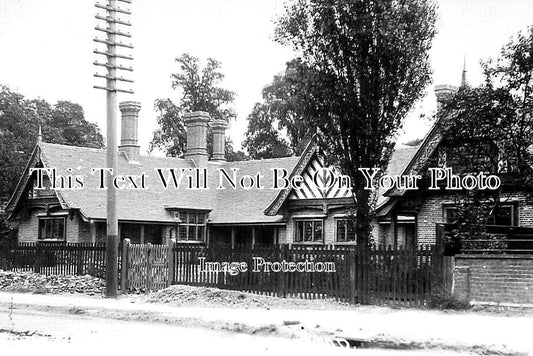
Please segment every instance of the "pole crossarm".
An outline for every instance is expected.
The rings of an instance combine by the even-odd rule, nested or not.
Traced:
[[[113,56],[117,58],[125,59],[129,60],[133,60],[133,57],[128,55],[122,55],[114,53],[109,52],[105,52],[97,50],[94,50],[93,53],[108,56]]]
[[[93,76],[95,77],[109,79],[109,80],[113,80],[122,81],[130,83],[134,83],[134,81],[133,80],[121,77],[111,77],[106,75],[98,74],[100,73],[95,73]]]
[[[109,69],[115,69],[127,71],[133,72],[133,68],[129,67],[125,67],[120,65],[113,65],[105,63],[101,63],[96,61],[92,64],[99,66],[105,67]]]
[[[134,49],[133,45],[120,42],[115,42],[113,43],[106,40],[103,40],[98,38],[94,38],[93,40],[94,42],[109,45],[113,45],[118,47],[122,47],[130,49]]]
[[[97,26],[94,28],[98,31],[104,32],[109,34],[113,34],[129,38],[133,37],[131,35],[131,34],[115,30],[113,30],[109,28],[104,28]]]
[[[95,15],[95,18],[101,20],[103,20],[107,22],[111,22],[127,26],[131,26],[133,25],[129,22],[123,21],[119,19],[114,19],[110,17],[106,17],[99,15]]]
[[[98,89],[105,90],[109,92],[120,92],[130,94],[134,94],[134,92],[133,90],[121,89],[118,88],[112,89],[106,87],[94,85],[93,88]]]
[[[96,8],[104,9],[110,12],[123,13],[121,14],[131,15],[131,12],[128,10],[116,7],[114,7],[97,3],[95,5]]]

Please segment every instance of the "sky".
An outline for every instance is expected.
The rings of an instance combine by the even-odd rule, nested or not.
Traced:
[[[171,88],[170,75],[179,69],[174,59],[186,51],[201,59],[211,57],[221,61],[225,78],[222,85],[236,93],[235,108],[238,116],[227,132],[238,149],[247,127],[247,117],[256,102],[260,101],[262,88],[272,81],[273,76],[283,71],[286,62],[295,56],[292,50],[273,42],[274,19],[284,11],[284,0],[133,0],[131,17],[134,51],[123,51],[134,55],[132,79],[136,82],[122,87],[134,89],[134,94],[119,94],[118,101],[132,100],[141,102],[139,137],[141,152],[146,153],[153,132],[157,127],[154,101],[159,98],[179,99],[177,92]],[[93,0],[0,0],[0,82],[29,98],[42,98],[52,103],[62,99],[78,103],[84,108],[86,119],[99,125],[105,135],[106,122],[105,91],[94,89],[92,85],[103,85],[103,79],[94,78],[93,73],[103,71],[92,64],[99,57],[92,53],[96,46],[92,38],[103,35],[93,29],[98,22],[94,17],[96,11]],[[438,30],[431,53],[434,84],[459,85],[465,57],[468,80],[471,85],[481,84],[482,76],[479,64],[481,60],[497,56],[501,48],[513,36],[533,24],[533,0],[438,0]],[[422,101],[418,103],[407,119],[398,139],[400,143],[423,137],[431,125],[430,121],[419,116],[431,117],[436,107],[432,84]]]

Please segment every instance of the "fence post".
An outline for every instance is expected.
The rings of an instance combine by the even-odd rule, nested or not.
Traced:
[[[42,262],[42,253],[39,242],[37,242],[35,248],[36,248],[35,253],[36,253],[34,263],[34,273],[40,273]]]
[[[146,292],[150,291],[151,290],[152,280],[152,263],[151,259],[152,257],[151,255],[152,245],[153,244],[150,243],[146,244]]]
[[[443,287],[444,278],[444,264],[445,236],[445,228],[443,224],[437,224],[436,229],[436,241],[433,252],[432,257],[432,285],[431,292],[435,292],[435,288],[439,288]]]
[[[126,294],[127,285],[128,271],[128,250],[130,243],[130,239],[124,239],[123,241],[122,248],[121,269],[121,290],[122,294]]]
[[[349,289],[350,303],[352,304],[356,304],[356,260],[357,256],[355,248],[354,250],[350,249],[348,255],[349,277]]]
[[[84,268],[83,270],[84,261],[83,257],[84,251],[83,247],[84,245],[80,246],[76,246],[78,247],[74,250],[76,253],[75,255],[77,259],[76,262],[76,274],[79,276],[84,274]]]
[[[174,280],[175,263],[174,258],[174,249],[176,241],[173,239],[171,239],[169,244],[168,247],[168,255],[167,260],[168,266],[167,287],[168,287],[173,284]]]
[[[286,279],[287,273],[285,272],[279,272],[277,277],[278,283],[278,297],[286,298],[287,295],[286,290]],[[287,259],[287,250],[286,245],[279,245],[279,247],[275,248],[275,249],[279,251],[279,262],[283,261]]]

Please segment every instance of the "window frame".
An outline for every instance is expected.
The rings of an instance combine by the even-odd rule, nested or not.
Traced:
[[[334,218],[335,224],[335,243],[338,244],[356,244],[357,240],[357,236],[355,233],[355,220],[348,217],[344,217],[340,216],[342,217],[336,217]],[[341,241],[340,239],[339,241],[339,223],[341,222],[344,221],[346,225],[345,232],[345,239]],[[348,226],[348,222],[350,221],[354,224],[353,228],[354,232],[354,236],[353,240],[348,240],[348,230],[349,232]]]
[[[67,220],[66,216],[39,216],[38,219],[38,232],[37,241],[40,242],[66,242],[67,228]],[[63,234],[62,238],[42,238],[41,235],[42,237],[41,221],[52,221],[54,220],[58,220],[63,222]],[[45,226],[45,232],[47,229],[46,224]]]
[[[175,238],[177,243],[206,243],[207,239],[207,227],[208,213],[199,211],[180,211],[175,213],[178,215],[179,221],[176,225],[171,231],[171,238]],[[197,239],[189,239],[191,229],[192,228]],[[183,229],[185,233],[185,239],[180,239],[180,230]],[[199,216],[203,214],[203,223],[199,223]],[[190,216],[194,213],[194,222],[190,222]],[[182,214],[185,214],[185,219],[181,219]],[[200,228],[204,228],[202,232],[200,232]]]
[[[324,228],[325,222],[323,218],[295,218],[294,221],[294,240],[293,240],[295,244],[325,244]],[[306,223],[311,223],[312,225],[311,232],[312,240],[305,240],[306,230]],[[315,227],[317,223],[320,223],[321,228],[320,230],[321,236],[319,240],[315,239],[316,228]],[[300,230],[298,226],[299,222],[303,224],[302,240],[300,241],[297,240]]]
[[[511,208],[511,225],[498,225],[487,223],[487,225],[492,226],[509,226],[514,227],[519,226],[518,208],[517,203],[509,202],[511,203],[504,203],[500,204],[499,209],[507,208]],[[448,222],[449,215],[448,211],[451,210],[458,209],[454,204],[448,205],[443,206],[443,223],[450,224],[449,220]],[[490,216],[489,218],[495,219],[495,216]]]

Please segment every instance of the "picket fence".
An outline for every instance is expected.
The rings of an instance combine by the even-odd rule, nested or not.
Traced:
[[[308,246],[286,245],[249,248],[233,248],[221,246],[204,246],[185,244],[166,245],[134,244],[124,241],[122,259],[127,262],[122,264],[122,290],[153,291],[175,284],[214,287],[280,297],[289,297],[307,299],[318,299],[331,298],[342,302],[372,304],[396,304],[418,306],[425,305],[429,302],[432,292],[444,283],[442,246],[436,245],[426,245],[413,249],[398,248],[379,246]],[[254,270],[254,264],[260,258],[267,262],[309,262],[315,266],[334,266],[334,272],[323,271],[291,272],[275,272],[273,267]],[[248,266],[247,271],[233,274],[228,271],[209,271],[205,264],[201,266],[201,260],[208,263],[243,262]]]
[[[83,275],[88,274],[96,277],[105,278],[105,244],[97,243],[51,243],[29,242],[22,242],[15,244],[0,244],[0,269],[9,271],[24,272],[32,272],[47,275]]]

